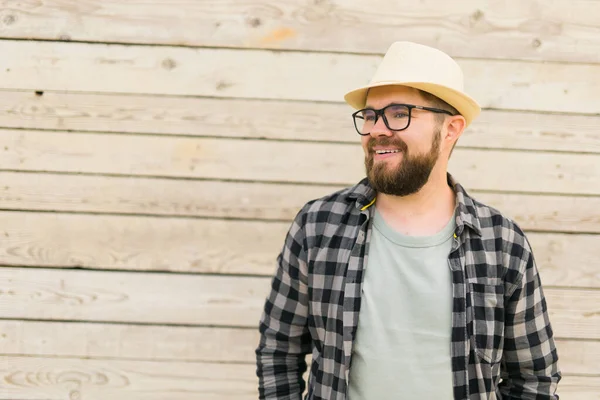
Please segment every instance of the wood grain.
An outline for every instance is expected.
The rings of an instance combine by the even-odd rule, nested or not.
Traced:
[[[103,400],[107,399],[160,400],[167,398],[175,400],[188,400],[192,398],[200,398],[204,400],[239,400],[257,397],[257,379],[252,365],[136,361],[90,360],[55,358],[6,357],[6,365],[0,363],[0,372],[5,383],[0,399],[5,400],[23,400],[76,399]],[[561,396],[570,400],[599,400],[600,377],[571,376],[567,375],[561,381],[558,392]]]
[[[344,104],[320,103],[297,101],[281,101],[183,97],[43,92],[42,96],[30,91],[4,91],[0,97],[0,127],[17,128],[140,133],[275,139],[325,141],[356,143],[357,139],[350,117],[351,108]],[[587,152],[600,153],[600,133],[597,128],[600,123],[600,116],[538,113],[510,111],[485,110],[465,132],[458,143],[458,147]]]
[[[111,324],[17,321],[0,321],[0,354],[4,356],[31,356],[85,358],[120,359],[154,361],[221,362],[229,362],[255,364],[256,360],[254,350],[258,346],[259,336],[258,329],[243,329],[192,327],[150,326]],[[600,375],[600,365],[596,362],[600,356],[600,342],[596,341],[569,340],[558,338],[556,343],[559,352],[561,372],[568,375]]]
[[[486,58],[514,58],[584,62],[600,62],[597,50],[600,46],[599,4],[592,1],[554,1],[550,3],[525,3],[514,0],[495,2],[462,1],[456,4],[440,1],[397,3],[381,0],[373,0],[368,8],[358,0],[333,0],[315,3],[300,3],[288,0],[266,1],[249,3],[203,0],[151,1],[138,8],[135,1],[106,0],[101,2],[90,0],[67,1],[45,0],[12,4],[2,14],[2,36],[14,38],[160,44],[199,46],[248,47],[369,53],[384,52],[392,38],[401,38],[436,46],[456,56]]]
[[[579,400],[596,400],[600,399],[600,378],[596,377],[582,377],[564,376],[559,385],[558,392],[561,398]]]
[[[145,217],[69,215],[38,213],[1,213],[2,227],[0,233],[4,243],[0,250],[0,265],[86,268],[152,271],[174,271],[191,273],[256,274],[267,276],[275,272],[277,255],[282,246],[289,223],[266,223],[246,221],[230,221],[194,219],[173,219]]]
[[[111,322],[132,322],[158,324],[218,325],[256,328],[269,288],[270,278],[183,275],[175,274],[143,274],[127,272],[53,270],[20,268],[5,268],[0,271],[0,276],[5,283],[0,299],[0,318]],[[554,333],[559,337],[581,339],[600,339],[600,290],[575,290],[546,287],[545,292]]]
[[[20,173],[16,172],[0,172],[0,210],[34,210],[76,212],[158,215],[192,217],[233,218],[290,221],[307,201],[331,194],[344,186],[338,186],[192,180],[177,180],[152,178]],[[580,233],[600,233],[600,197],[585,197],[506,193],[490,193],[474,191],[469,193],[480,201],[498,209],[518,223],[527,231],[550,231]]]
[[[0,217],[3,224],[0,234],[3,239],[3,245],[0,249],[0,264],[17,266],[152,271],[167,271],[193,273],[245,274],[271,276],[276,270],[276,257],[281,249],[290,222],[233,221],[100,215],[96,216],[86,215],[45,213],[1,212]],[[597,245],[599,235],[571,234],[528,233],[529,238],[545,285],[578,288],[600,288],[600,249]]]
[[[251,365],[208,363],[99,360],[92,360],[57,358],[5,357],[0,365],[0,378],[3,382],[0,400],[60,400],[67,399],[108,400],[162,400],[166,399],[181,400],[197,399],[208,400],[245,400],[258,397],[258,381],[254,372],[255,367]]]
[[[556,345],[559,356],[559,363],[562,373],[568,375],[591,375],[600,376],[600,363],[597,362],[600,360],[600,342],[596,341],[579,341],[557,340]]]
[[[467,78],[467,89],[486,109],[460,140],[450,170],[480,200],[505,211],[527,230],[542,277],[565,376],[558,389],[564,398],[579,400],[600,399],[600,245],[600,132],[600,86],[600,3],[581,0],[534,4],[518,1],[445,3],[438,0],[413,4],[374,0],[366,10],[363,2],[330,0],[302,3],[285,0],[244,3],[207,0],[139,1],[41,0],[5,3],[0,9],[0,38],[41,39],[45,41],[0,40],[0,84],[0,129],[0,165],[0,266],[0,400],[186,399],[229,400],[256,398],[254,356],[258,319],[289,221],[304,202],[362,178],[362,154],[342,97],[346,91],[367,82],[394,36],[439,47],[458,58]]]
[[[261,181],[302,182],[348,185],[354,184],[364,177],[363,152],[360,145],[230,139],[165,137],[130,135],[52,132],[6,130],[0,136],[0,169],[7,170],[88,173]],[[456,149],[450,161],[449,169],[465,187],[478,190],[513,191],[533,193],[556,193],[600,195],[600,154],[575,154],[531,153],[490,150]]]
[[[506,193],[488,193],[476,192],[470,193],[479,201],[498,209],[515,221],[524,229],[530,232],[539,230],[544,231],[554,231],[578,233],[600,233],[597,228],[600,217],[598,210],[600,206],[600,197],[582,197],[539,195],[525,195]]]
[[[22,355],[52,357],[120,359],[156,361],[254,363],[256,359],[254,351],[260,341],[258,329],[247,329],[199,327],[89,323],[47,322],[25,321],[0,321],[0,354],[17,356]],[[580,348],[574,345],[573,352]]]
[[[600,290],[577,290],[545,288],[544,292],[548,304],[549,316],[556,337],[586,339],[592,339],[596,340],[600,339]]]
[[[159,324],[214,325],[242,327],[257,327],[270,283],[268,278],[210,276],[130,273],[98,271],[35,270],[30,268],[1,268],[0,275],[4,284],[0,299],[0,318],[117,322],[131,322]]]
[[[527,235],[533,249],[535,259],[544,285],[561,286],[572,286],[567,282],[578,282],[575,286],[583,288],[600,288],[600,275],[599,262],[595,254],[596,250],[591,250],[598,247],[599,235],[540,234],[532,233]],[[574,253],[578,253],[577,262],[578,266],[574,265]]]
[[[110,45],[75,43],[12,41],[0,41],[0,53],[13,55],[3,59],[0,65],[0,88],[11,89],[74,91],[254,98],[341,102],[345,92],[368,83],[381,60],[381,56],[344,54],[292,52],[276,52],[263,50],[199,49],[167,47]],[[596,95],[600,89],[600,64],[535,63],[522,61],[463,59],[459,62],[467,78],[465,90],[486,108],[596,114],[600,108],[600,98]]]

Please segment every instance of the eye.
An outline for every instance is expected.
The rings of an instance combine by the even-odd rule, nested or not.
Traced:
[[[409,115],[409,111],[407,107],[399,105],[395,106],[391,106],[387,109],[386,110],[386,117],[389,119],[404,119],[408,117]]]
[[[358,115],[366,121],[373,121],[376,119],[376,115],[374,112],[370,111],[365,111],[361,114]]]

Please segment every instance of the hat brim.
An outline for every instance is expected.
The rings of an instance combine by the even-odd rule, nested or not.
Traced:
[[[446,86],[424,82],[405,82],[389,81],[387,82],[379,82],[348,92],[344,97],[345,101],[352,107],[358,110],[365,107],[367,95],[369,90],[375,87],[388,86],[403,86],[415,88],[429,93],[443,100],[458,110],[461,115],[465,118],[467,127],[480,113],[482,109],[477,102],[469,96]]]

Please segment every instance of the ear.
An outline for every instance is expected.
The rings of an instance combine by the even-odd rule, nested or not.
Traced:
[[[461,115],[456,115],[447,118],[445,122],[446,128],[444,131],[444,141],[450,143],[455,143],[459,139],[463,132],[466,126],[466,122],[465,118]]]

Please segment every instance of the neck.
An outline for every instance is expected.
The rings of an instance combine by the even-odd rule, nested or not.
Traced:
[[[419,236],[435,234],[444,228],[454,214],[455,202],[455,193],[448,184],[445,170],[436,173],[435,168],[427,183],[416,193],[403,197],[378,193],[376,207],[386,222],[399,232],[409,235]]]

